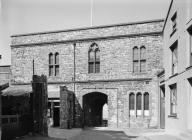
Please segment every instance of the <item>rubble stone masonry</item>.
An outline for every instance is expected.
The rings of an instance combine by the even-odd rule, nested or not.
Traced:
[[[52,84],[66,86],[69,90],[74,92],[77,99],[76,104],[83,106],[82,99],[84,95],[93,92],[100,92],[106,94],[108,98],[109,115],[108,122],[109,127],[118,127],[122,128],[135,127],[158,127],[158,113],[159,109],[158,104],[159,103],[157,73],[163,69],[163,57],[162,34],[163,20],[156,20],[154,21],[148,21],[135,23],[115,25],[76,29],[61,31],[15,35],[12,36],[11,52],[12,54],[12,64],[11,68],[12,74],[12,84],[30,84],[32,75],[34,69],[34,74],[40,75],[43,74],[48,76],[48,84]],[[148,117],[142,116],[129,116],[129,94],[132,92],[136,93],[139,92],[143,93],[148,92],[149,94],[149,108],[150,108]],[[133,47],[137,45],[138,47],[145,46],[146,50],[146,72],[142,73],[133,73]],[[100,50],[100,73],[88,73],[88,53],[91,43],[96,43]],[[49,76],[49,53],[54,53],[59,52],[59,76]],[[63,109],[61,103],[61,111]],[[34,61],[34,68],[33,65],[33,59]]]

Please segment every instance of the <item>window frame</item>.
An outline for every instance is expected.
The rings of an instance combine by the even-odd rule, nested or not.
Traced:
[[[177,12],[175,12],[171,18],[172,26],[172,31],[170,36],[171,36],[176,32],[177,28]]]
[[[136,115],[135,108],[135,100],[136,96],[134,92],[131,92],[129,95],[129,116],[135,116]]]
[[[142,93],[140,92],[139,91],[136,95],[136,115],[138,116],[142,116]],[[140,102],[139,103],[139,101],[140,101]]]
[[[178,41],[175,41],[171,46],[170,48],[171,52],[171,74],[172,76],[177,74],[178,72]]]
[[[139,53],[139,48],[136,46],[134,46],[133,49],[133,73],[139,73],[140,69],[139,66],[140,68],[139,64],[140,66],[139,61],[140,60]],[[135,54],[137,54],[137,59],[135,55]],[[137,70],[136,72],[136,67],[134,66],[137,66]],[[137,51],[136,53],[134,52]]]
[[[133,54],[132,52],[133,56],[133,73],[145,73],[147,68],[146,61],[146,47],[143,45],[139,48],[136,46],[133,47]],[[138,55],[136,60],[135,58],[135,53],[136,55],[135,50],[137,50],[137,55]],[[139,67],[136,69],[138,69],[136,72],[135,68],[137,68],[135,66]],[[144,64],[144,68],[143,70],[143,65],[141,64]],[[142,48],[144,50],[142,51]],[[143,52],[144,52],[145,53],[141,53]]]
[[[146,71],[146,50],[145,46],[141,46],[140,49],[140,71],[141,73],[145,73]],[[142,72],[142,67],[141,63],[144,62],[144,70]],[[144,57],[141,56],[143,55],[141,49],[142,51],[142,47],[144,51]]]
[[[49,55],[49,77],[55,77],[59,76],[60,72],[59,71],[59,54],[57,51],[54,55],[51,51],[51,53],[49,53],[48,57]],[[50,58],[52,57],[52,64],[51,61],[50,62],[51,59]],[[52,68],[52,73],[51,71]]]
[[[88,54],[88,72],[89,74],[94,73],[100,73],[100,50],[97,44],[96,43],[92,43],[89,49]],[[90,54],[93,53],[93,59],[91,59]],[[97,56],[97,52],[98,54],[98,59]],[[94,65],[91,67],[89,66]]]
[[[177,84],[176,83],[169,86],[170,90],[170,116],[173,117],[177,117]],[[173,94],[174,96],[175,94],[175,98],[173,100]],[[173,93],[174,91],[174,94]]]
[[[192,25],[187,29],[189,36],[189,67],[191,67],[192,65]]]
[[[144,111],[144,116],[149,116],[149,110],[150,110],[150,94],[148,92],[146,92],[143,94],[143,111]],[[146,96],[149,98],[146,98]],[[148,100],[146,101],[146,100]],[[147,102],[148,101],[148,102]]]

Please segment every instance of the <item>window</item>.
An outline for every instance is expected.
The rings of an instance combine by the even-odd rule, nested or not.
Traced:
[[[53,54],[51,52],[49,55],[49,76],[52,76],[53,74]]]
[[[176,84],[174,84],[170,86],[170,115],[172,116],[176,116],[177,115],[176,111],[177,99],[177,88]]]
[[[133,72],[139,72],[139,51],[137,47],[134,47],[133,50]]]
[[[190,36],[190,66],[192,66],[192,33]]]
[[[142,94],[141,93],[137,93],[136,103],[137,115],[138,116],[142,115]]]
[[[49,64],[52,65],[53,63],[53,54],[51,52],[49,55]]]
[[[146,50],[144,46],[143,45],[140,49],[140,72],[145,72],[146,70],[146,53],[145,55],[146,51]]]
[[[192,26],[190,26],[188,30],[190,38],[189,47],[189,52],[190,52],[189,56],[190,56],[189,60],[190,62],[190,66],[192,66]]]
[[[138,72],[145,72],[146,70],[146,48],[143,46],[142,45],[139,51],[138,47],[135,46],[133,49],[133,72],[137,73]]]
[[[55,55],[52,54],[54,53],[50,53],[49,56],[49,76],[58,76],[59,74],[59,53],[55,53]]]
[[[99,73],[100,71],[100,52],[98,48],[95,50],[95,73]]]
[[[147,116],[151,115],[149,113],[149,94],[150,93],[146,92],[142,94],[141,92],[139,92],[136,94],[134,94],[133,92],[129,94],[129,112],[130,116]]]
[[[149,116],[149,93],[145,92],[147,93],[144,93],[144,116]]]
[[[99,73],[100,71],[100,51],[97,44],[95,43],[93,43],[90,48],[88,54],[88,72],[91,73]]]
[[[173,75],[177,73],[178,59],[178,53],[177,55],[178,51],[177,53],[178,46],[177,48],[178,44],[177,41],[170,47],[172,54],[172,75]]]
[[[172,23],[172,34],[176,31],[177,21],[176,22],[177,17],[177,13],[175,12],[171,19]]]
[[[129,106],[130,116],[134,116],[135,114],[135,97],[134,93],[130,93],[129,98]]]

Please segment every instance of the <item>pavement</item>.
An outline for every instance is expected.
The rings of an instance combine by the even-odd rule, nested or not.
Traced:
[[[105,127],[96,127],[94,128],[90,128],[80,129],[74,128],[76,129],[68,129],[50,128],[49,131],[49,137],[36,136],[32,136],[30,135],[22,137],[15,139],[16,140],[183,140],[182,138],[175,135],[166,134],[163,129],[125,129],[127,130],[119,129],[112,129]]]

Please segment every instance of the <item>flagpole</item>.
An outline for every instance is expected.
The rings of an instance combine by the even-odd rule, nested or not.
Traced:
[[[91,7],[90,11],[91,9],[90,14],[91,14],[90,17],[90,25],[92,28],[93,24],[93,0],[91,0]]]

